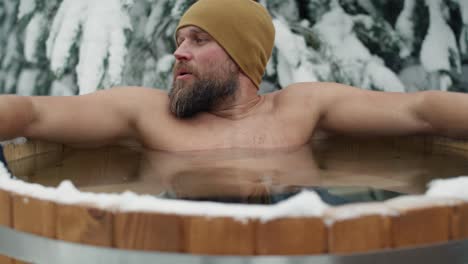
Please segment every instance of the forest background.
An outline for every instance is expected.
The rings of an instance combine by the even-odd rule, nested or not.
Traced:
[[[292,83],[306,81],[329,81],[343,83],[371,90],[412,92],[421,90],[468,91],[468,1],[464,0],[263,0],[259,2],[269,10],[276,30],[275,47],[260,89],[262,93],[278,90]],[[171,88],[174,44],[174,30],[181,16],[195,0],[1,0],[0,5],[0,93],[27,95],[78,95],[122,85],[143,86],[167,90]]]

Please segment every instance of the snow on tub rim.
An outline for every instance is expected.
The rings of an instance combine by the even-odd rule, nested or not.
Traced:
[[[17,230],[50,238],[91,245],[130,249],[202,254],[231,255],[294,255],[336,253],[352,253],[406,246],[424,245],[429,243],[468,238],[468,202],[457,195],[448,198],[451,202],[437,201],[431,194],[399,198],[382,203],[367,205],[358,204],[333,207],[326,205],[314,192],[304,191],[276,205],[246,205],[173,200],[168,200],[147,195],[139,195],[129,192],[118,194],[88,193],[77,190],[70,181],[65,181],[55,188],[25,182],[11,178],[3,164],[0,168],[0,224]],[[399,225],[401,229],[413,230],[422,223],[420,218],[436,220],[427,222],[431,230],[438,230],[437,240],[432,236],[421,236],[416,240],[408,233],[395,233],[395,226]],[[28,148],[35,153],[47,148],[42,142]],[[378,232],[362,232],[370,225],[380,228]],[[408,208],[401,209],[402,198],[408,200]],[[444,189],[444,180],[438,180],[438,187]],[[462,177],[458,180],[465,182],[467,177]],[[18,156],[27,155],[19,151]]]

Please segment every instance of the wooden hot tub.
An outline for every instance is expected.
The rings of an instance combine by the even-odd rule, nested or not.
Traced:
[[[352,139],[336,138],[316,141],[305,151],[288,150],[280,154],[270,155],[260,152],[250,153],[251,160],[238,153],[225,155],[236,162],[228,162],[217,155],[209,154],[210,167],[202,166],[205,153],[175,158],[168,153],[144,153],[137,149],[112,147],[95,150],[77,150],[50,143],[29,141],[23,145],[7,145],[4,149],[12,173],[24,181],[40,183],[45,186],[54,186],[64,179],[71,179],[81,191],[109,193],[131,189],[138,193],[152,194],[152,197],[132,197],[151,204],[151,199],[168,200],[154,196],[170,192],[174,198],[189,200],[191,213],[168,213],[168,209],[161,210],[155,209],[129,210],[118,201],[110,202],[105,206],[94,203],[98,195],[73,201],[61,201],[53,190],[48,195],[36,196],[34,191],[16,191],[8,186],[8,180],[3,180],[0,189],[0,225],[7,228],[7,232],[36,235],[44,238],[92,246],[98,249],[108,248],[184,254],[245,256],[302,255],[333,256],[337,254],[358,254],[383,251],[390,252],[405,248],[446,244],[452,241],[462,241],[468,237],[468,201],[454,197],[440,198],[424,196],[426,185],[432,179],[468,174],[468,143],[438,138],[410,137],[412,138]],[[256,218],[254,212],[244,219],[229,216],[234,212],[208,217],[204,212],[205,201],[213,197],[246,197],[253,198],[310,186],[326,187],[332,194],[349,198],[361,194],[379,194],[378,189],[411,195],[394,198],[386,197],[370,202],[356,202],[328,207],[318,215],[284,215],[268,220]],[[276,205],[246,205],[263,210]],[[235,204],[216,205],[244,211]],[[9,257],[0,257],[0,263],[14,263]],[[118,200],[119,194],[106,194]],[[257,171],[269,171],[260,177]],[[22,258],[29,261],[36,260],[30,256]],[[154,171],[158,172],[161,177],[154,176]],[[36,188],[31,183],[28,190]],[[306,160],[313,156],[313,162]]]

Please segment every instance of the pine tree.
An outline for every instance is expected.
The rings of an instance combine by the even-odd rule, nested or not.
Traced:
[[[19,47],[19,41],[17,35],[17,16],[18,2],[14,0],[5,0],[2,4],[2,14],[1,19],[2,23],[0,29],[0,35],[2,36],[0,39],[0,87],[3,93],[14,93],[16,89],[16,81],[20,70],[22,57]]]
[[[433,86],[439,87],[443,90],[448,90],[453,84],[456,75],[461,74],[461,64],[459,52],[456,39],[454,33],[448,24],[444,13],[448,7],[446,2],[442,0],[426,0],[426,4],[428,7],[430,16],[429,28],[421,48],[420,57],[421,63],[427,72],[431,74],[434,81]]]
[[[462,17],[463,24],[459,39],[459,44],[462,55],[463,53],[464,59],[468,59],[468,1],[461,0],[457,0]]]
[[[298,18],[293,20],[289,14],[289,23],[278,11],[270,11],[280,22],[275,23],[278,35],[275,45],[278,50],[277,55],[279,86],[283,87],[291,83],[299,81],[335,81],[370,89],[400,91],[404,90],[403,86],[394,73],[384,65],[385,61],[379,57],[379,55],[388,59],[389,63],[394,67],[398,50],[398,38],[396,34],[388,23],[363,14],[350,15],[346,13],[339,1],[324,1],[312,0],[306,4],[313,12],[306,14],[309,20]],[[387,46],[378,45],[385,38]],[[286,34],[285,23],[292,33]],[[388,84],[389,80],[394,84],[391,88]],[[284,62],[284,58],[289,58],[288,63]],[[288,74],[289,78],[280,77]],[[317,10],[313,8],[318,6],[322,6]],[[353,3],[347,2],[348,6]]]
[[[146,66],[142,84],[145,86],[156,87],[162,89],[167,89],[172,86],[172,67],[174,60],[172,53],[175,48],[174,32],[179,21],[182,15],[195,1],[193,0],[179,0],[175,1],[167,0],[161,0],[153,3],[145,30],[145,38],[150,48],[151,55],[146,61]]]
[[[409,91],[431,89],[462,91],[461,80],[461,62],[468,59],[468,1],[461,0],[259,0],[272,15],[277,33],[274,50],[261,86],[261,92],[269,92],[299,81],[334,81],[368,89],[390,91]],[[173,52],[175,48],[174,31],[182,14],[196,0],[4,0],[0,5],[0,88],[2,93],[68,95],[85,93],[120,85],[142,86],[169,89],[172,83]]]

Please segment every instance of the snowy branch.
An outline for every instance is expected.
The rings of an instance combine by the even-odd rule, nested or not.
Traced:
[[[80,94],[90,93],[96,90],[99,86],[105,74],[108,75],[110,84],[120,84],[124,59],[127,52],[125,30],[131,29],[130,19],[127,10],[123,7],[128,5],[129,1],[111,0],[101,0],[97,1],[89,0],[64,0],[61,5],[55,18],[52,27],[51,32],[47,41],[47,55],[51,62],[51,68],[59,77],[63,74],[68,65],[67,65],[73,45],[78,41],[79,55],[79,62],[77,66],[77,72],[79,91]]]

